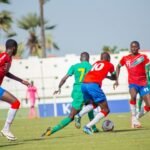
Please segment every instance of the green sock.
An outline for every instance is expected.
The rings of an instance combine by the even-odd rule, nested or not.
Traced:
[[[140,112],[141,111],[142,101],[141,99],[138,99],[138,111]]]
[[[90,121],[93,120],[94,116],[94,113],[92,109],[88,114],[89,119]],[[92,130],[96,130],[97,129],[95,124],[94,126],[93,124],[92,129]]]
[[[51,133],[52,134],[60,130],[66,126],[71,122],[72,122],[71,118],[67,117],[65,118],[58,124],[52,128]]]

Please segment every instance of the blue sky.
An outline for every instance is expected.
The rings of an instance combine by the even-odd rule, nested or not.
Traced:
[[[57,24],[57,28],[53,31],[51,33],[54,39],[58,44],[60,48],[59,52],[52,51],[53,54],[60,55],[64,55],[69,53],[73,53],[78,54],[83,51],[87,51],[91,54],[100,54],[101,50],[104,45],[115,46],[115,44],[119,48],[128,48],[131,41],[138,40],[141,44],[141,48],[146,49],[150,49],[150,0],[52,0],[44,5],[45,11],[45,18],[52,24]],[[14,20],[18,19],[29,12],[35,12],[39,13],[39,9],[38,0],[11,0],[12,4],[8,6],[6,5],[1,5],[0,9],[7,9],[13,12]],[[14,25],[14,29],[19,35],[15,38],[19,41],[26,41],[28,35],[23,30],[19,29]]]

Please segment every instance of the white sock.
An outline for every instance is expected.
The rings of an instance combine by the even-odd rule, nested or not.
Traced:
[[[149,112],[145,110],[145,106],[141,107],[140,113],[139,111],[136,116],[137,118],[138,119],[142,117]]]
[[[82,109],[78,114],[80,117],[84,116],[84,115],[94,109],[93,105],[91,104],[89,104],[84,107]]]
[[[103,113],[101,112],[99,112],[94,118],[93,120],[86,125],[89,129],[90,128],[97,123],[103,118],[105,117]]]
[[[15,117],[16,113],[18,109],[14,109],[10,108],[8,112],[7,117],[5,124],[3,128],[3,130],[7,130],[8,131],[9,130],[12,123]]]
[[[131,104],[130,102],[130,108],[132,116],[135,117],[136,115],[136,105],[135,104]]]

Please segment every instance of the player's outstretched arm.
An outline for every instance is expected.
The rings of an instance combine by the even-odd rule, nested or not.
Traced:
[[[113,85],[114,90],[119,84],[119,80],[118,82],[120,71],[121,65],[119,63],[116,68],[116,81]]]
[[[8,77],[12,79],[22,83],[23,84],[27,86],[31,85],[30,84],[29,82],[22,79],[16,76],[9,72],[5,75]]]
[[[61,80],[58,87],[58,90],[54,91],[53,95],[54,93],[54,95],[59,93],[60,95],[61,91],[61,88],[66,81],[68,79],[69,75],[65,75]]]

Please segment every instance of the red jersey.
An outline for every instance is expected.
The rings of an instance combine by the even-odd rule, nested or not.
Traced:
[[[12,59],[8,54],[9,53],[3,52],[1,53],[0,54],[0,86],[2,82],[4,77],[9,70],[9,69],[11,65]]]
[[[147,85],[147,81],[146,76],[145,66],[149,61],[149,60],[146,55],[142,54],[138,53],[140,54],[134,55],[130,54],[126,56],[122,57],[121,61],[120,59],[120,64],[121,66],[125,65],[127,69],[128,73],[128,80],[129,84],[136,84],[142,86],[143,86]]]
[[[114,72],[114,65],[111,63],[107,61],[98,61],[94,63],[91,70],[86,74],[83,82],[86,83],[96,83],[100,85],[101,85],[104,78],[106,78],[106,77],[109,72],[112,73]]]

